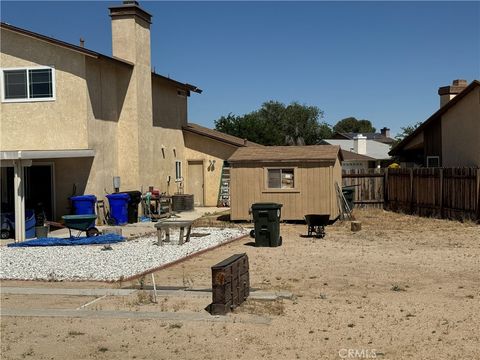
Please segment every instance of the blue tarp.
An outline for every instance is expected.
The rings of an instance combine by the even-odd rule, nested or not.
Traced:
[[[64,246],[81,245],[104,244],[108,244],[120,242],[124,240],[122,236],[115,234],[105,234],[107,235],[102,235],[90,237],[70,238],[40,238],[17,243],[8,244],[7,247],[24,247],[47,246]]]

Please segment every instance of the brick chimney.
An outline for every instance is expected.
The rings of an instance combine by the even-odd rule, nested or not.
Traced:
[[[381,129],[381,133],[382,137],[389,138],[390,138],[390,129],[386,127],[385,127]]]
[[[442,107],[468,86],[467,81],[462,79],[457,79],[452,82],[452,85],[448,86],[440,87],[438,91],[438,93],[440,96],[440,107]]]
[[[367,149],[367,137],[362,135],[363,134],[359,134],[353,138],[354,142],[354,152],[358,153],[359,154],[366,155]]]

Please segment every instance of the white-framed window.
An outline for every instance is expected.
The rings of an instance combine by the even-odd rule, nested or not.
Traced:
[[[175,163],[175,172],[176,180],[181,180],[182,178],[182,165],[181,161],[178,161],[178,159]]]
[[[439,156],[427,156],[426,161],[427,159],[427,167],[440,167],[440,161]]]
[[[30,67],[26,68],[1,68],[1,90],[2,102],[23,102],[46,101],[51,101],[55,100],[55,69],[51,67]]]
[[[267,189],[295,189],[295,173],[294,168],[267,168]]]

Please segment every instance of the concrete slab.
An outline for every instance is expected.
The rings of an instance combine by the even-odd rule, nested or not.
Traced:
[[[119,289],[97,288],[84,289],[78,288],[79,289],[65,288],[41,288],[37,287],[33,288],[15,287],[1,287],[0,292],[2,294],[29,295],[55,295],[88,296],[126,296],[131,294],[137,291],[136,289]]]
[[[119,227],[112,227],[114,228],[122,228],[122,235],[129,239],[153,234],[156,232],[155,226],[156,222],[137,222],[139,223],[129,224]],[[208,207],[198,207],[191,211],[178,213],[171,219],[193,221],[203,216],[208,213],[210,214],[228,211],[230,208]],[[49,232],[49,237],[55,237],[64,238],[69,236],[69,232],[68,229],[60,229]],[[0,246],[13,242],[13,239],[1,241]],[[95,226],[101,231],[105,229],[112,228],[111,226]],[[85,236],[84,232],[81,236]],[[73,234],[76,234],[75,230]]]
[[[263,324],[267,325],[271,323],[271,318],[253,315],[243,316],[238,317],[231,314],[224,316],[213,316],[207,313],[191,313],[169,312],[149,312],[127,311],[111,311],[103,310],[99,311],[93,310],[47,309],[2,309],[0,311],[0,317],[10,316],[21,317],[45,317],[78,318],[115,318],[138,319],[153,319],[169,321],[195,321],[218,322],[253,323],[254,324]]]
[[[2,287],[0,290],[1,294],[28,295],[50,295],[83,296],[127,296],[139,290],[136,289],[122,289],[92,288],[88,289],[56,288],[41,288],[37,287],[33,288],[13,287]],[[157,289],[156,293],[158,297],[203,297],[208,298],[212,296],[211,289]],[[251,290],[249,298],[256,300],[268,300],[273,301],[283,299],[293,299],[293,294],[286,291],[281,291],[271,292],[259,290]],[[145,291],[153,291],[152,287],[148,287]]]

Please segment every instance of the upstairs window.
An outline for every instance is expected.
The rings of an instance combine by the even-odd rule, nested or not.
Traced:
[[[42,101],[48,101],[55,100],[55,89],[54,82],[55,72],[53,68],[24,68],[20,69],[2,69],[2,101],[7,102]]]
[[[294,189],[294,168],[287,168],[285,169],[268,169],[267,172],[268,180],[267,178],[268,184],[268,189]]]

